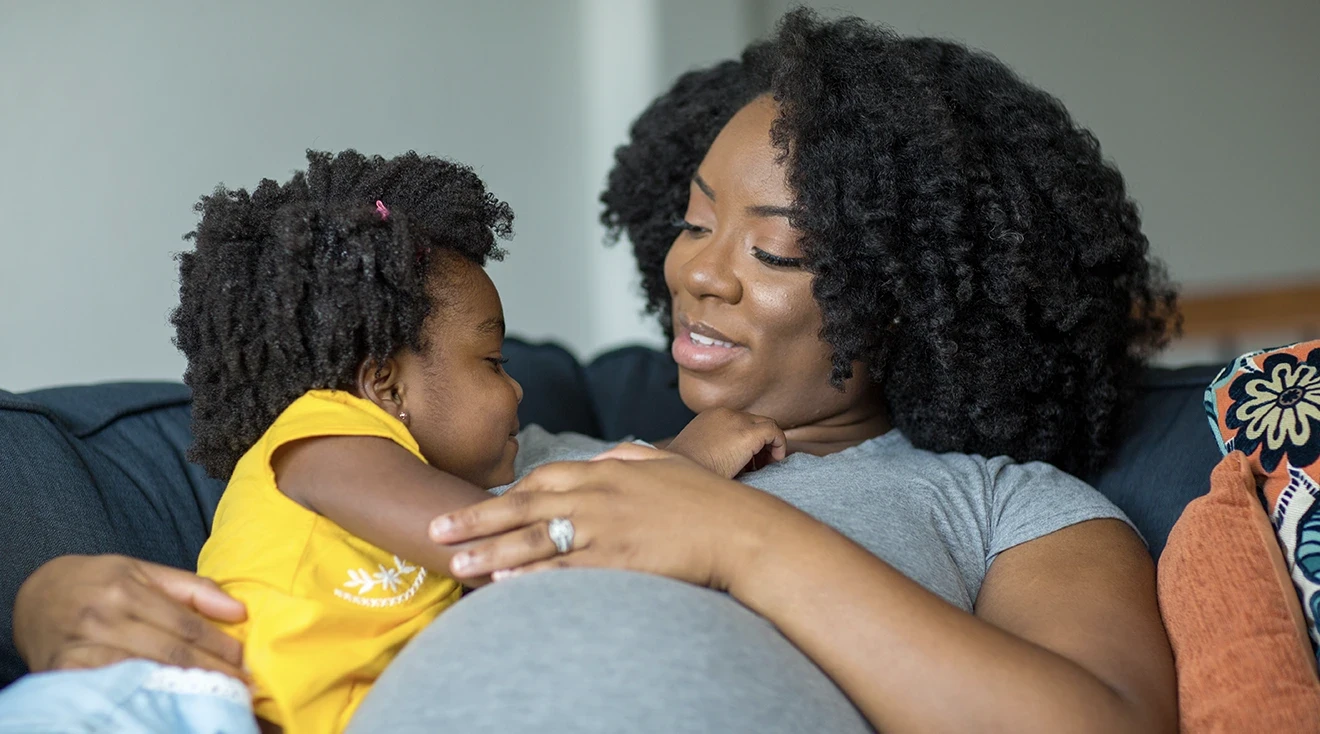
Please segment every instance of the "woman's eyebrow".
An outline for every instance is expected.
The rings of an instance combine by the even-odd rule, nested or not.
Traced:
[[[780,217],[791,218],[794,212],[791,207],[768,205],[751,205],[746,208],[747,213],[753,216],[764,217]]]
[[[747,213],[753,216],[764,217],[782,217],[789,218],[794,213],[791,207],[768,205],[752,205],[745,208]],[[699,174],[694,174],[692,181],[713,203],[716,199],[716,195],[712,187]]]
[[[695,174],[692,180],[701,191],[713,202],[716,198],[714,190],[709,185],[699,174]]]

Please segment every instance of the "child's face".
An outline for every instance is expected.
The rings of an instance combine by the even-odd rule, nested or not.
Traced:
[[[405,353],[398,356],[409,428],[429,464],[485,489],[513,482],[513,465],[518,449],[516,435],[519,429],[517,408],[522,398],[522,387],[503,370],[501,349],[505,331],[501,301],[495,286],[480,266],[456,256],[447,266],[445,297],[424,325],[426,347],[422,353]]]

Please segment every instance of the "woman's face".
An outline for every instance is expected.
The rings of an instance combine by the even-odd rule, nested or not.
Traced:
[[[778,110],[770,97],[760,97],[735,114],[711,146],[692,181],[684,228],[667,253],[664,274],[671,297],[675,337],[671,352],[679,366],[679,389],[685,404],[696,412],[722,406],[774,418],[784,429],[848,420],[850,413],[876,405],[876,394],[859,363],[842,392],[829,385],[831,349],[819,336],[823,317],[811,293],[812,275],[803,268],[798,232],[790,227],[787,212],[793,198],[769,132]]]

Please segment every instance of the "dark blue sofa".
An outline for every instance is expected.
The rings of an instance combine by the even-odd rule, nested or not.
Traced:
[[[0,687],[26,671],[12,644],[12,606],[17,589],[33,570],[55,556],[73,553],[119,553],[182,568],[193,568],[223,486],[183,458],[189,442],[189,390],[179,383],[118,383],[58,388],[18,394],[0,391]],[[583,366],[561,347],[508,341],[509,370],[526,388],[519,414],[524,424],[538,423],[552,431],[573,431],[610,439],[632,435],[648,440],[674,435],[692,417],[676,394],[676,369],[667,353],[634,347],[611,352]],[[1188,502],[1207,490],[1209,472],[1220,457],[1202,410],[1202,392],[1217,368],[1196,367],[1178,370],[1150,370],[1125,442],[1109,469],[1089,480],[1128,513],[1158,556],[1170,528]]]

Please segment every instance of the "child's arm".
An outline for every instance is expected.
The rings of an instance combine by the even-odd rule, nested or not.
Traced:
[[[440,574],[448,575],[449,560],[458,547],[437,545],[428,538],[428,525],[434,517],[491,498],[489,493],[463,480],[429,466],[401,446],[386,438],[349,436],[331,436],[299,440],[279,448],[272,460],[277,486],[289,498],[327,518],[354,535],[378,547]]]
[[[771,418],[720,408],[701,413],[663,447],[668,451],[685,456],[713,472],[731,479],[743,472],[758,469],[784,458],[787,452],[787,443],[784,433]]]

